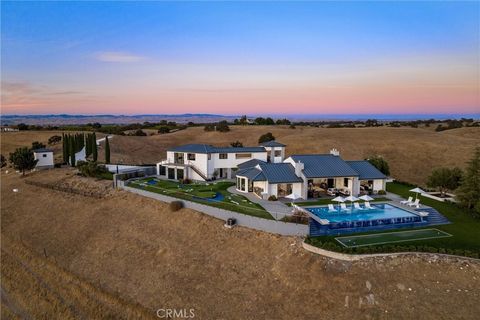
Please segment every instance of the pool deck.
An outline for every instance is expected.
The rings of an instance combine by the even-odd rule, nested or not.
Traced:
[[[395,194],[387,193],[387,197],[393,201],[383,201],[375,202],[374,204],[388,203],[388,204],[392,205],[416,215],[422,217],[422,221],[414,223],[392,224],[367,227],[337,228],[330,228],[329,225],[322,225],[316,221],[310,221],[309,225],[310,229],[310,236],[316,236],[335,235],[350,234],[364,232],[379,231],[393,229],[422,227],[439,225],[452,223],[434,208],[421,204],[419,208],[412,207],[399,203],[405,199]],[[327,207],[327,205],[314,205],[310,206],[304,206],[304,208],[315,207]],[[423,217],[418,212],[428,212],[427,216]]]

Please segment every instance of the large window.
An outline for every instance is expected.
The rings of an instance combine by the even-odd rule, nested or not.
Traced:
[[[177,180],[183,179],[184,177],[184,170],[182,169],[177,169]]]
[[[184,154],[182,153],[174,153],[174,162],[177,163],[183,164],[184,162]]]
[[[175,179],[175,169],[173,168],[168,168],[168,179]]]
[[[349,179],[348,178],[344,178],[344,187],[348,187],[348,183]]]
[[[220,153],[219,155],[219,159],[228,159],[228,153]]]
[[[164,176],[166,175],[166,167],[164,166],[159,166],[159,175]]]
[[[196,157],[197,156],[193,153],[188,153],[188,160],[195,161]]]
[[[246,191],[245,178],[237,177],[237,190]]]
[[[251,158],[252,156],[252,154],[250,153],[237,153],[236,155],[236,159]]]

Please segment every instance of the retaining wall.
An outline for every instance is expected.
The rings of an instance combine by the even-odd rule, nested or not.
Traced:
[[[225,221],[229,218],[235,218],[238,225],[254,229],[271,233],[289,236],[306,236],[308,233],[308,226],[302,224],[288,223],[280,221],[265,219],[239,213],[198,203],[172,197],[135,188],[129,187],[123,183],[116,186],[120,188],[136,194],[169,203],[173,201],[181,201],[184,203],[184,207],[198,211],[208,215]]]
[[[437,253],[419,252],[401,252],[389,253],[367,254],[348,254],[325,250],[311,245],[304,242],[303,241],[302,245],[304,249],[313,253],[321,255],[326,257],[344,261],[356,261],[364,259],[379,257],[392,257],[409,255],[414,256],[421,256],[428,257],[437,256],[456,259],[464,260],[468,260],[474,262],[480,262],[480,259],[468,257]]]

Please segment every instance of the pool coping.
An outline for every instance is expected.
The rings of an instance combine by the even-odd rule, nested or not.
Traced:
[[[371,204],[388,204],[393,206],[399,209],[406,211],[422,218],[424,218],[419,213],[419,212],[412,208],[403,206],[392,201],[377,201],[379,202],[374,202]],[[327,205],[318,205],[306,206],[302,206],[302,208],[309,209],[307,208],[324,207],[328,207],[328,203]],[[426,209],[431,208],[431,207],[424,205],[422,205],[422,207],[417,209]]]

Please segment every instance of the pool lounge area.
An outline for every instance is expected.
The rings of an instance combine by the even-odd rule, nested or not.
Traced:
[[[407,210],[389,203],[379,203],[377,204],[372,204],[370,209],[363,207],[360,209],[353,208],[349,205],[346,210],[342,210],[339,206],[333,206],[333,210],[325,206],[317,207],[308,207],[304,208],[310,213],[310,219],[309,223],[311,236],[335,235],[382,230],[402,228],[411,228],[425,226],[430,224],[428,217],[423,217],[417,210]]]

